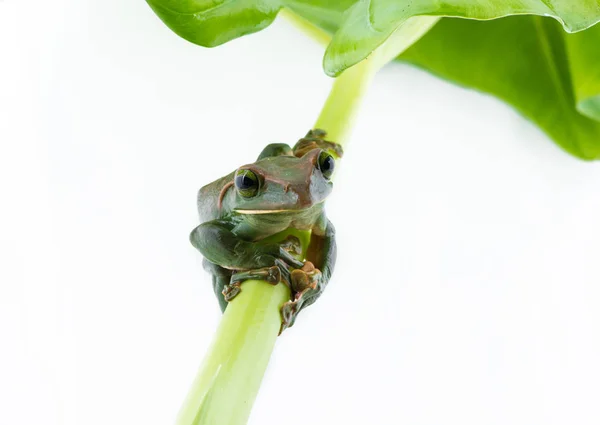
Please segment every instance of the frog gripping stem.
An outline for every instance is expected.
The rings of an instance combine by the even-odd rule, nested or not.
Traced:
[[[220,423],[243,425],[249,414],[276,339],[285,330],[294,325],[300,312],[318,299],[330,280],[336,261],[335,229],[325,214],[324,204],[333,187],[331,180],[336,160],[342,157],[343,151],[339,144],[326,140],[326,131],[315,129],[310,131],[292,147],[282,143],[274,143],[265,147],[256,160],[201,188],[198,194],[198,206],[201,222],[190,234],[190,242],[204,257],[204,268],[212,275],[213,287],[223,314],[214,342],[179,413],[177,425],[202,425]],[[231,409],[231,402],[239,407]]]
[[[282,323],[280,332],[292,326],[301,310],[314,302],[325,289],[335,263],[335,243],[333,227],[325,215],[324,202],[332,189],[331,177],[336,159],[343,155],[342,148],[336,143],[325,140],[326,131],[315,129],[310,131],[292,147],[282,143],[269,144],[261,153],[256,162],[242,166],[228,175],[200,189],[198,199],[199,210],[202,222],[190,235],[191,242],[205,257],[205,268],[212,274],[216,293],[223,311],[243,290],[243,281],[258,280],[274,284],[281,282],[289,288],[290,298],[281,308]],[[297,232],[307,235],[303,243],[289,232]]]

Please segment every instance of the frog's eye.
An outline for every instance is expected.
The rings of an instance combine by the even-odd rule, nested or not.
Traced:
[[[259,187],[259,182],[258,178],[256,174],[250,170],[242,169],[243,170],[238,170],[235,176],[234,181],[235,186],[241,196],[246,197],[252,197],[256,195],[258,191]]]
[[[329,180],[333,173],[335,166],[335,161],[332,155],[331,155],[325,151],[322,151],[318,158],[317,164],[319,169],[325,178]]]

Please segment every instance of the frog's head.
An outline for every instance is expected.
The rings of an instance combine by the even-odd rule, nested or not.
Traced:
[[[314,149],[309,151],[299,158],[294,156],[279,156],[264,158],[254,163],[240,167],[235,173],[233,184],[235,191],[234,211],[243,214],[263,214],[300,211],[311,207],[324,201],[332,189],[331,177],[335,164],[334,156],[326,150]]]

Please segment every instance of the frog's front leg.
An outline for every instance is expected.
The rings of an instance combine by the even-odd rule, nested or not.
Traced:
[[[302,268],[292,271],[291,276],[291,286],[293,294],[293,300],[284,304],[281,310],[282,318],[282,324],[280,332],[293,325],[299,312],[316,301],[320,296],[329,282],[335,265],[337,250],[335,239],[335,229],[332,223],[323,216],[320,221],[322,225],[313,230],[307,253],[307,260]]]
[[[190,235],[190,240],[193,246],[197,248],[207,260],[224,268],[232,270],[250,270],[274,266],[278,265],[279,260],[290,266],[298,268],[302,267],[303,263],[295,258],[285,243],[264,243],[248,241],[240,238],[232,231],[236,224],[233,220],[221,219],[203,223],[194,229]]]
[[[224,289],[230,282],[233,271],[223,268],[216,264],[212,263],[205,258],[204,257],[203,264],[204,269],[212,275],[212,280],[214,292],[218,299],[221,311],[224,311],[227,306],[227,301],[224,297],[223,292]]]
[[[190,238],[193,245],[205,256],[204,266],[213,276],[213,285],[222,310],[226,308],[227,302],[234,298],[240,291],[240,286],[243,281],[251,279],[267,280],[275,285],[283,279],[289,285],[289,275],[292,267],[302,267],[303,263],[295,258],[301,251],[300,243],[297,238],[291,237],[280,243],[268,243],[252,242],[241,239],[232,231],[236,224],[232,220],[225,219],[212,221],[202,224],[192,231]]]

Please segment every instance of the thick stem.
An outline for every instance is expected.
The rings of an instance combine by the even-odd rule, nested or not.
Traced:
[[[284,284],[272,285],[262,281],[244,281],[242,290],[228,306],[224,313],[211,346],[177,418],[176,425],[241,425],[246,423],[268,362],[281,325],[280,308],[290,297],[289,289]]]

